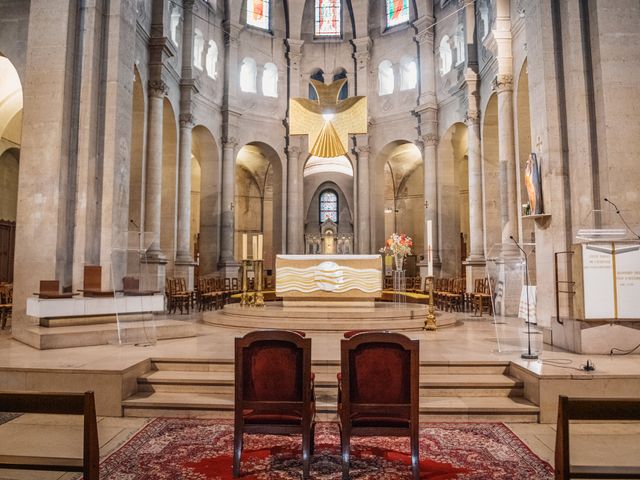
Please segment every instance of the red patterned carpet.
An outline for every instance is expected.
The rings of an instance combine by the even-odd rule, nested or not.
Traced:
[[[159,418],[152,421],[102,463],[100,479],[155,480],[178,480],[231,479],[233,432],[233,422],[226,420],[182,419]],[[421,478],[434,480],[467,479],[488,480],[494,479],[523,480],[551,479],[554,475],[551,466],[539,458],[502,423],[424,423],[420,432]],[[301,478],[300,437],[249,435],[245,437],[245,446],[242,462],[243,478],[247,480],[287,480]],[[361,480],[397,480],[410,478],[409,439],[380,437],[356,438],[352,446],[351,478]],[[311,475],[313,479],[331,480],[340,478],[339,432],[336,424],[319,423],[316,428],[316,448],[311,467]]]

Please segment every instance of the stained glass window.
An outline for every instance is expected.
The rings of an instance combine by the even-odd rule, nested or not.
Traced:
[[[271,0],[247,0],[247,12],[246,23],[251,26],[265,30],[270,30],[270,4]]]
[[[338,200],[337,195],[334,191],[330,190],[326,190],[321,193],[320,198],[320,223],[324,222],[325,220],[329,219],[338,224]]]
[[[409,0],[386,0],[386,11],[387,27],[392,27],[404,23],[408,22],[410,19]]]
[[[315,0],[315,36],[320,37],[324,37],[341,36],[341,0]]]

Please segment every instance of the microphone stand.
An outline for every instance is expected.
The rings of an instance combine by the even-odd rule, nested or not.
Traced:
[[[607,198],[604,198],[604,201],[608,203],[614,207],[615,211],[615,212],[620,218],[627,229],[630,233],[639,239],[640,239],[640,235],[639,235],[633,230],[631,228],[626,221],[616,204],[611,201]]]
[[[528,348],[527,352],[521,354],[521,358],[526,359],[538,359],[538,354],[532,352],[531,347],[531,333],[529,312],[530,308],[529,301],[529,281],[528,262],[528,258],[526,253],[512,235],[510,238],[522,253],[523,253],[525,262],[525,281],[526,291],[527,313],[527,330]]]

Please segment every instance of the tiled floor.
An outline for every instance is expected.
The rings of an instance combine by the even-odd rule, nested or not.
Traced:
[[[122,346],[106,346],[40,351],[12,340],[6,332],[0,335],[0,370],[32,368],[95,371],[121,370],[148,357],[233,358],[233,338],[245,332],[241,330],[198,324],[199,335],[194,338],[161,341],[150,347]],[[557,351],[542,345],[542,334],[533,334],[533,349],[540,352],[540,360],[525,361],[519,357],[527,346],[522,324],[495,325],[488,319],[479,319],[461,315],[458,326],[445,328],[435,332],[409,331],[407,335],[421,341],[421,360],[453,361],[512,360],[543,376],[583,376],[578,367],[586,362],[586,356]],[[32,415],[27,414],[0,426],[0,454],[16,454],[25,455],[46,452],[53,456],[81,456],[81,417]],[[640,424],[579,424],[572,427],[572,453],[575,463],[640,465]],[[146,423],[146,418],[99,418],[99,433],[102,457],[108,455]],[[510,428],[539,456],[552,463],[555,439],[555,425],[543,424],[509,424]],[[640,374],[640,356],[613,357],[605,356],[590,356],[596,365],[596,375]],[[338,360],[340,333],[311,333],[314,360]],[[69,479],[77,476],[70,474],[0,470],[0,479]]]

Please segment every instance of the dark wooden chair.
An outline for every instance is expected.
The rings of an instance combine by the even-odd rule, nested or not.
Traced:
[[[0,286],[0,330],[5,328],[7,321],[7,319],[11,316],[12,312],[13,292],[13,288],[12,284],[6,284]]]
[[[570,459],[569,424],[570,420],[597,420],[620,421],[640,420],[640,400],[629,398],[569,398],[565,396],[559,396],[555,454],[555,480],[568,480],[572,478],[640,479],[640,467],[592,466],[571,466]]]
[[[478,312],[481,317],[486,308],[487,314],[492,315],[492,300],[489,286],[489,282],[487,278],[482,279],[476,279],[474,283],[473,301],[474,309],[474,317]]]
[[[397,333],[369,332],[361,332],[341,341],[341,371],[338,377],[338,409],[342,451],[342,480],[349,480],[350,443],[353,436],[410,436],[412,472],[415,480],[419,479],[419,389],[419,342]]]
[[[92,391],[83,393],[68,393],[0,392],[0,411],[5,412],[54,414],[80,414],[84,415],[83,454],[83,459],[42,457],[27,457],[0,455],[0,468],[31,470],[41,470],[71,472],[82,472],[85,480],[99,480],[99,447],[94,395]]]
[[[315,428],[315,397],[311,367],[311,340],[297,332],[278,330],[253,331],[235,341],[235,415],[233,477],[240,476],[241,457],[243,446],[243,435],[255,433],[283,435],[302,434],[302,448],[303,478],[309,478],[311,456],[313,452],[313,439]]]

